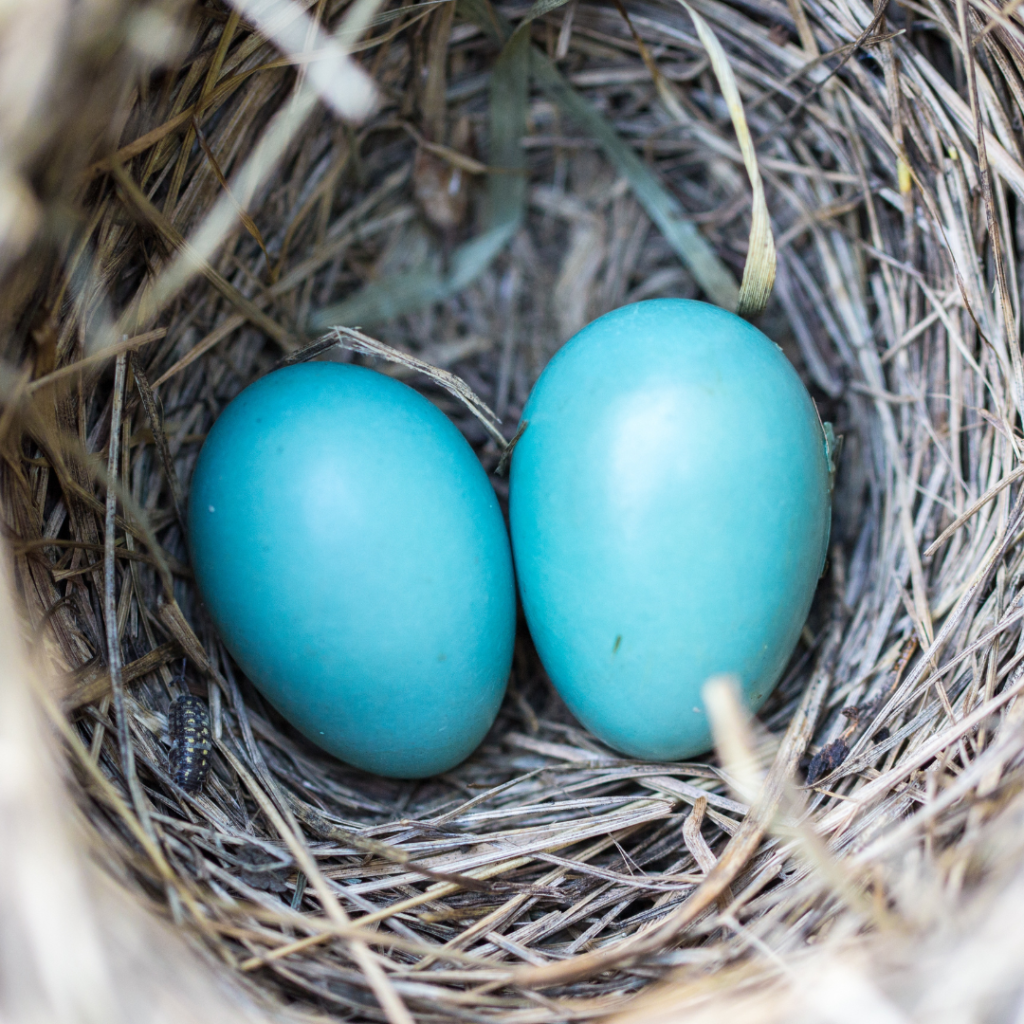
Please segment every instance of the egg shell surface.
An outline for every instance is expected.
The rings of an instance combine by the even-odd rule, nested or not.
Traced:
[[[444,771],[464,760],[480,742],[497,715],[511,665],[516,613],[514,579],[507,531],[494,491],[473,450],[447,417],[416,390],[370,369],[317,361],[280,369],[253,383],[227,406],[206,438],[193,477],[189,506],[190,553],[196,580],[208,611],[230,653],[267,700],[309,740],[356,767],[387,776],[417,779]]]
[[[735,674],[749,708],[757,710],[778,681],[806,619],[825,557],[830,529],[829,463],[821,421],[800,378],[777,345],[741,318],[703,302],[663,298],[622,307],[592,322],[562,347],[542,373],[522,414],[528,424],[512,456],[509,521],[524,613],[542,662],[557,690],[580,721],[614,749],[642,759],[673,760],[704,753],[713,745],[701,687],[713,674]]]

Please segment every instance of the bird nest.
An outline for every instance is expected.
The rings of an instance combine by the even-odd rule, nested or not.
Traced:
[[[151,956],[137,948],[132,975],[156,975],[160,942],[192,945],[175,988],[190,1014],[203,1016],[188,973],[215,968],[236,1005],[265,1016],[319,1012],[354,1020],[548,1023],[622,1011],[646,985],[669,977],[671,1006],[708,989],[782,975],[812,947],[894,935],[910,951],[940,915],[990,884],[1021,842],[991,839],[1015,806],[1024,748],[1024,512],[1019,261],[1024,240],[1024,27],[1015,2],[912,0],[873,8],[855,0],[689,0],[374,3],[370,1],[96,5],[87,24],[81,7],[16,2],[5,24],[0,191],[2,516],[20,625],[45,685],[34,689],[73,800],[71,852],[131,896],[121,946],[165,919]],[[756,723],[720,709],[718,753],[697,764],[625,760],[586,732],[559,701],[521,627],[506,701],[484,744],[466,763],[438,778],[407,783],[365,775],[311,747],[264,702],[227,655],[195,595],[182,526],[196,454],[221,408],[284,358],[356,360],[407,380],[455,420],[506,500],[501,461],[533,382],[558,346],[592,318],[625,303],[656,296],[696,297],[743,308],[786,352],[843,441],[828,567],[786,675]],[[214,744],[205,788],[186,793],[168,773],[168,708],[185,692],[207,700]]]

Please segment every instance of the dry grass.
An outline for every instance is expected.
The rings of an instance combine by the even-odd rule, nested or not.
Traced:
[[[831,565],[790,668],[754,734],[721,701],[719,761],[658,765],[620,760],[579,728],[550,689],[524,633],[501,717],[477,755],[449,775],[417,784],[370,778],[322,755],[295,735],[239,675],[205,620],[193,592],[180,524],[195,456],[218,411],[245,385],[334,326],[359,326],[404,356],[379,368],[405,376],[454,418],[492,472],[544,362],[585,321],[622,303],[662,294],[737,299],[751,227],[750,183],[726,103],[689,13],[674,0],[536,5],[345,3],[275,4],[128,6],[102,1],[64,37],[54,27],[83,12],[54,1],[10,4],[0,19],[0,456],[0,499],[22,636],[57,689],[39,696],[73,796],[77,857],[64,832],[53,777],[23,686],[32,673],[12,654],[4,680],[0,735],[27,784],[0,791],[0,828],[21,838],[2,855],[0,968],[14,980],[0,1007],[79,1019],[169,988],[158,955],[103,959],[155,927],[138,908],[165,919],[221,972],[221,988],[185,957],[174,996],[184,1015],[324,1012],[352,1019],[553,1022],[625,1011],[646,1022],[688,1011],[743,1019],[824,1018],[824,977],[864,1016],[883,1003],[899,1019],[964,1019],[1011,995],[1019,938],[992,956],[991,921],[1015,926],[1024,677],[1024,490],[1019,459],[1024,388],[1019,336],[1024,184],[1024,20],[988,0],[914,0],[874,10],[859,0],[690,0],[727,54],[755,147],[779,260],[774,296],[760,322],[794,361],[845,441],[837,484]],[[208,697],[215,733],[214,769],[201,795],[183,793],[167,774],[166,708],[186,689]],[[94,862],[134,903],[117,938],[76,879],[84,846]],[[946,976],[959,958],[990,968],[956,993]],[[323,357],[368,360],[385,349],[344,331],[357,352],[334,348]],[[13,881],[24,876],[56,899],[33,907]],[[423,363],[455,373],[477,395],[466,408],[450,375],[421,374]],[[53,981],[78,949],[91,950],[78,973]],[[42,940],[13,958],[20,928]],[[948,921],[982,921],[967,942]],[[100,1002],[75,1003],[75,976]],[[162,931],[153,947],[185,956]]]

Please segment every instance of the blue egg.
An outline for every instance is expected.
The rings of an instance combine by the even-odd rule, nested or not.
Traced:
[[[511,666],[516,611],[514,577],[506,527],[494,491],[474,452],[453,424],[427,399],[404,384],[366,368],[330,363],[307,363],[275,371],[247,388],[224,410],[207,437],[193,476],[189,508],[189,543],[195,577],[209,613],[230,653],[267,700],[309,740],[356,767],[397,778],[425,777],[454,767],[477,747],[496,717]]]
[[[830,459],[821,422],[807,390],[779,347],[743,319],[710,305],[690,300],[662,299],[633,304],[609,313],[584,328],[557,353],[539,379],[522,415],[528,425],[512,455],[510,513],[513,550],[525,616],[542,662],[556,688],[579,720],[608,745],[633,757],[672,760],[704,753],[713,743],[701,689],[708,678],[721,672],[738,676],[748,707],[756,711],[776,684],[803,627],[826,555],[830,525]]]

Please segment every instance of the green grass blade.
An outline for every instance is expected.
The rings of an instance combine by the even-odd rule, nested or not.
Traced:
[[[504,46],[492,73],[490,84],[489,160],[491,167],[499,172],[490,174],[488,185],[488,221],[491,228],[522,221],[526,207],[526,156],[522,141],[526,128],[528,105],[530,58],[529,30],[520,29],[513,33]]]
[[[495,169],[488,182],[488,230],[453,253],[450,271],[444,275],[426,268],[372,283],[340,304],[322,310],[311,317],[310,328],[315,331],[334,326],[369,326],[449,297],[473,282],[489,265],[515,233],[525,214],[527,186],[525,154],[520,143],[526,127],[529,77],[601,146],[607,158],[627,180],[635,196],[710,300],[721,307],[736,311],[740,292],[735,277],[686,214],[682,206],[597,109],[568,83],[547,56],[529,44],[529,20],[561,5],[566,0],[537,0],[515,31],[487,0],[459,0],[460,14],[480,25],[495,42],[504,44],[492,75],[490,90],[490,166]]]
[[[397,275],[386,280],[371,283],[343,302],[323,309],[312,315],[309,322],[310,331],[314,333],[337,326],[369,326],[419,309],[433,302],[442,301],[471,284],[488,266],[509,241],[518,226],[518,222],[510,222],[491,229],[461,247],[453,254],[450,272],[444,275],[428,268]]]
[[[605,118],[567,82],[547,56],[535,48],[531,49],[531,70],[535,81],[562,110],[600,144],[607,157],[628,181],[636,198],[711,301],[734,312],[738,303],[739,289],[733,273],[720,259],[692,221],[688,219],[679,201],[663,186],[654,173],[637,155]]]
[[[431,268],[422,268],[372,283],[339,304],[320,310],[310,318],[309,329],[314,332],[337,326],[370,326],[450,297],[477,280],[512,238],[525,215],[527,182],[525,153],[520,142],[526,130],[530,63],[529,33],[525,29],[508,37],[492,73],[490,92],[490,131],[489,164],[497,170],[488,180],[487,231],[458,248],[451,258],[449,271],[444,275]],[[497,38],[506,37],[506,27],[488,3],[471,0],[471,17],[480,18],[493,28]]]

